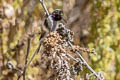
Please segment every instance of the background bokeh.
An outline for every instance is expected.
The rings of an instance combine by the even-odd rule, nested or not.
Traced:
[[[106,80],[120,80],[120,27],[120,0],[45,0],[47,7],[51,13],[54,9],[59,8],[63,10],[64,12],[64,18],[66,19],[67,23],[63,22],[75,33],[75,44],[79,45],[82,47],[93,49],[92,48],[96,49],[97,55],[89,54],[82,54],[85,59],[96,72],[102,71],[104,74]],[[27,43],[26,41],[30,34],[36,34],[32,39],[31,43],[30,52],[30,56],[28,57],[32,57],[31,56],[35,50],[38,44],[39,38],[40,35],[38,34],[41,30],[41,28],[40,28],[43,24],[45,17],[45,13],[39,1],[40,0],[0,0],[0,80],[16,80],[17,76],[16,72],[12,71],[13,70],[8,69],[6,65],[9,60],[13,62],[18,68],[22,69],[24,65],[26,52]],[[40,75],[41,75],[39,67],[40,57],[40,55],[37,55],[30,66],[27,69],[27,79],[30,80],[40,80]],[[77,79],[79,80],[79,77],[83,77],[86,73],[86,71],[83,71],[78,77]]]

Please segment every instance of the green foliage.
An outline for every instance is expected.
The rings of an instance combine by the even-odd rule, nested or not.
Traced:
[[[88,29],[90,30],[89,43],[88,45],[91,49],[93,46],[96,50],[99,56],[94,56],[94,57],[91,55],[93,67],[97,68],[96,71],[101,70],[103,70],[106,80],[120,80],[120,74],[119,70],[120,66],[120,58],[119,60],[120,53],[119,55],[120,47],[120,6],[118,5],[120,1],[118,0],[97,0],[95,1],[91,1],[92,5],[92,11],[91,15],[92,19],[91,27]]]

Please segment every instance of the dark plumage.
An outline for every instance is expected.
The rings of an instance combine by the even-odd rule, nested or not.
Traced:
[[[60,9],[55,9],[57,10],[53,11],[51,15],[54,21],[59,21],[63,19],[63,11]]]
[[[63,11],[61,9],[57,9],[53,11],[49,16],[52,20],[53,21],[53,25],[51,27],[50,23],[51,24],[47,16],[47,19],[46,17],[44,24],[47,29],[51,32],[55,31],[56,29],[57,21],[61,21],[63,18]]]

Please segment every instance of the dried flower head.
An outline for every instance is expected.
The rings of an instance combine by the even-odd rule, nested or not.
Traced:
[[[77,74],[83,70],[83,65],[89,66],[90,67],[81,56],[78,52],[79,52],[83,51],[81,52],[93,53],[93,51],[89,51],[91,50],[85,48],[81,48],[78,46],[72,44],[74,39],[73,38],[74,33],[70,30],[64,27],[66,26],[62,24],[61,22],[58,26],[57,30],[55,32],[51,32],[44,38],[43,43],[43,47],[41,55],[41,68],[44,70],[46,70],[46,72],[50,71],[51,75],[49,75],[48,79],[53,80],[74,80],[73,76]],[[72,52],[75,56],[75,52],[78,56],[79,54],[79,57],[75,58],[72,56],[71,55]],[[76,62],[72,63],[71,63],[71,59]],[[97,73],[96,76],[98,77]]]

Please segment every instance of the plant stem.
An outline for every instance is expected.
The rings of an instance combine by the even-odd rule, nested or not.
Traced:
[[[30,47],[30,38],[28,38],[27,50],[26,61],[25,59],[25,64],[23,72],[23,80],[26,80],[25,77],[27,65],[29,55]]]
[[[100,80],[102,80],[99,76],[98,74],[97,76],[97,74],[88,64],[84,59],[79,53],[77,50],[76,53],[80,58],[90,71]],[[71,47],[74,46],[70,43],[72,42],[68,42]]]

